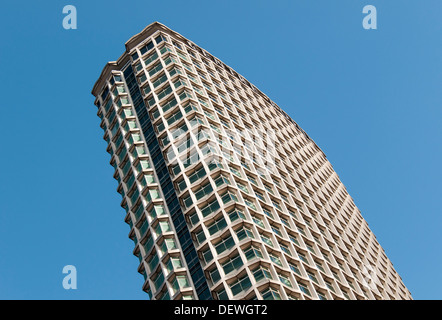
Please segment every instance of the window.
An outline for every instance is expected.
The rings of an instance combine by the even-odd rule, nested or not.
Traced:
[[[144,247],[146,254],[148,254],[152,248],[154,243],[154,241],[152,237],[150,236],[152,235],[148,235],[147,238],[148,239],[144,245],[143,247]]]
[[[219,231],[224,229],[227,225],[227,223],[224,217],[222,217],[216,220],[208,226],[208,230],[210,235],[212,235]]]
[[[183,191],[187,187],[186,183],[184,179],[180,179],[182,180],[176,182],[176,187],[177,185],[178,190]]]
[[[307,237],[307,236],[303,228],[299,227],[297,229],[300,233],[306,237]]]
[[[311,297],[311,294],[306,284],[305,284],[301,282],[300,281],[299,286],[300,290],[304,293]]]
[[[276,264],[282,267],[282,263],[279,257],[272,253],[270,255],[269,253],[270,260]]]
[[[145,65],[147,66],[158,58],[158,55],[155,51],[154,53],[148,56],[144,61]]]
[[[267,289],[261,292],[261,293],[263,300],[282,300],[282,299],[278,290],[274,289],[270,287],[270,288]]]
[[[269,193],[274,194],[273,189],[269,186],[266,184],[264,184],[264,187]]]
[[[183,156],[181,159],[182,165],[183,163],[184,168],[187,168],[194,164],[196,164],[199,159],[199,156],[196,150],[193,150],[189,152],[191,153],[186,153],[187,157]],[[183,127],[187,128],[184,124],[179,130],[177,128],[177,131],[183,132]],[[179,132],[175,132],[173,133],[177,133]]]
[[[282,218],[280,218],[282,223],[286,226],[286,227],[291,228],[288,221],[286,219]]]
[[[240,172],[236,169],[232,167],[229,167],[230,171],[234,174],[240,178],[241,178],[241,176]]]
[[[178,56],[184,60],[185,61],[189,61],[189,60],[186,55],[181,52],[178,50],[176,50]]]
[[[246,186],[241,183],[237,182],[237,184],[239,188],[240,189],[246,193],[247,193],[248,195],[249,191]]]
[[[350,297],[346,291],[342,290],[343,295],[345,296],[346,300],[351,300]]]
[[[201,117],[196,115],[194,116],[190,119],[189,120],[191,126],[193,127],[203,125],[205,124]]]
[[[306,244],[307,249],[314,254],[316,254],[315,250],[313,248],[310,244]]]
[[[191,198],[190,194],[187,195],[182,197],[182,200],[185,207],[188,208],[193,204],[193,202]]]
[[[224,184],[230,185],[230,183],[229,179],[222,174],[221,174],[216,178],[215,177],[214,181],[217,187],[219,187],[223,185]]]
[[[325,271],[321,263],[317,261],[315,261],[315,263],[318,269],[323,272],[325,273]]]
[[[172,88],[168,85],[157,94],[158,100],[160,100],[167,96],[171,93],[172,93]]]
[[[173,125],[173,123],[174,123],[182,118],[183,115],[182,114],[180,110],[178,110],[178,111],[168,117],[166,120],[169,126]]]
[[[150,77],[151,77],[161,70],[162,70],[163,67],[161,63],[159,62],[153,66],[148,72]]]
[[[321,292],[317,292],[318,296],[320,300],[327,300],[326,296],[322,293]]]
[[[148,213],[151,220],[155,219],[155,218],[164,214],[164,207],[161,205],[155,205]],[[142,207],[141,205],[140,207]]]
[[[199,200],[204,197],[210,194],[213,190],[212,186],[211,186],[210,182],[208,182],[203,186],[202,186],[198,189],[195,192],[195,197]]]
[[[219,272],[217,268],[215,268],[215,269],[209,272],[210,277],[212,281],[214,284],[218,282],[221,278]]]
[[[151,42],[153,41],[149,41],[146,45],[141,48],[140,51],[142,55],[150,50],[154,48],[154,44]]]
[[[278,227],[275,225],[271,225],[271,228],[275,234],[280,235],[278,236],[282,237],[282,234],[279,228],[280,227]]]
[[[153,82],[154,89],[155,88],[156,88],[160,85],[166,81],[167,81],[168,78],[167,78],[166,74],[163,74],[163,75]],[[150,91],[150,88],[149,89]]]
[[[259,266],[259,267],[252,271],[254,277],[257,283],[263,279],[268,279],[272,280],[273,279],[271,274],[268,268],[261,266]]]
[[[187,103],[185,107],[184,108],[184,109],[186,113],[190,113],[192,111],[199,111],[198,107],[194,104],[192,102],[188,102],[190,103]]]
[[[203,216],[204,217],[208,216],[208,215],[217,211],[220,207],[219,203],[218,203],[217,199],[215,199],[212,201],[202,208],[201,207],[201,212]]]
[[[257,209],[254,203],[251,201],[247,199],[244,199],[246,205],[252,209],[254,210],[258,210]]]
[[[280,281],[284,284],[289,287],[292,287],[291,281],[290,281],[289,277],[286,276],[281,274],[278,274],[278,277]]]
[[[187,276],[183,275],[177,275],[173,281],[172,282],[172,287],[174,294],[181,289],[187,287],[189,287]]]
[[[171,55],[169,55],[166,59],[165,57],[164,63],[167,65],[169,65],[171,63],[177,63],[177,60]]]
[[[272,247],[274,247],[273,244],[273,243],[270,238],[262,234],[260,236],[262,241],[268,245]]]
[[[195,181],[196,181],[200,179],[206,175],[206,171],[205,171],[204,167],[202,167],[200,168],[189,176],[189,180],[192,185]]]
[[[235,282],[230,285],[230,286],[233,296],[235,296],[244,291],[245,291],[250,288],[252,284],[251,283],[249,278],[247,275],[242,277]]]
[[[208,263],[213,259],[213,256],[211,251],[210,248],[207,248],[206,250],[202,252],[202,255],[205,262]]]
[[[271,212],[267,208],[263,208],[263,210],[264,214],[265,214],[269,217],[273,219],[274,219],[274,218]]]
[[[181,50],[183,50],[182,46],[177,42],[176,41],[172,41],[172,44],[177,48]]]
[[[155,253],[154,254],[147,258],[147,262],[149,269],[151,272],[155,269],[158,264],[159,260],[158,256],[155,251]]]
[[[278,202],[274,201],[272,201],[273,206],[279,210],[282,210]]]
[[[225,275],[229,274],[231,272],[240,268],[243,264],[243,263],[239,254],[238,254],[235,256],[230,258],[225,262],[222,265]]]
[[[299,252],[298,253],[299,259],[307,264],[309,264],[309,263],[306,257],[303,253]]]
[[[204,233],[204,230],[201,229],[200,231],[196,232],[196,238],[199,244],[202,244],[206,239],[206,237]]]
[[[170,225],[168,221],[160,221],[154,228],[156,234],[159,235],[165,232],[167,232],[171,231],[171,229]]]
[[[260,219],[254,216],[252,216],[252,221],[253,219],[254,223],[263,228],[265,228],[264,222]]]
[[[224,204],[225,204],[231,201],[233,201],[237,202],[238,200],[235,194],[230,191],[228,191],[221,195],[221,197]]]
[[[308,277],[317,284],[319,284],[319,283],[316,277],[311,271],[307,271]]]
[[[167,38],[163,35],[160,34],[160,35],[155,38],[155,42],[158,44],[162,42],[163,41],[167,41]]]
[[[332,273],[334,277],[337,281],[341,281],[340,278],[337,273],[333,270],[331,270]]]
[[[291,263],[289,263],[289,265],[290,269],[300,276],[301,276],[301,273],[299,269],[295,264]]]
[[[333,292],[335,292],[335,290],[331,282],[327,280],[324,281],[326,286],[327,286],[327,288]]]
[[[187,83],[182,79],[178,79],[178,80],[174,82],[174,85],[175,89],[176,89],[182,86],[187,86]]]
[[[179,257],[170,257],[166,263],[166,269],[168,272],[169,273],[176,269],[184,267],[183,266],[181,260]]]
[[[185,90],[179,95],[180,100],[182,101],[186,99],[187,98],[193,98],[193,96],[189,91]]]
[[[228,214],[231,222],[233,222],[238,219],[245,219],[245,216],[243,212],[237,209],[231,210]]]
[[[291,256],[291,253],[288,247],[282,244],[280,244],[281,250],[290,256]]]
[[[263,256],[261,250],[257,247],[253,245],[244,250],[244,253],[248,261],[256,257],[259,258],[263,258]]]
[[[220,290],[220,291],[216,293],[218,298],[218,300],[229,300],[228,296],[225,290],[226,289],[224,289]]]
[[[169,70],[169,74],[171,78],[172,77],[176,74],[183,74],[183,72],[181,71],[182,70],[176,67],[173,67],[173,68]]]
[[[164,276],[160,269],[160,271],[157,274],[152,277],[152,281],[154,282],[154,287],[156,291],[158,291],[164,283]]]
[[[227,250],[233,247],[235,243],[231,235],[229,234],[228,236],[215,245],[215,249],[218,254],[220,254],[226,250]]]
[[[258,185],[255,179],[252,177],[248,175],[247,176],[248,179],[252,184],[257,185]]]
[[[236,231],[237,236],[239,241],[240,241],[246,238],[254,238],[252,231],[248,228],[246,227],[242,227],[237,230]]]

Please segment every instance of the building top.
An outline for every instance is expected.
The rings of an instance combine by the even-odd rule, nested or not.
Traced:
[[[137,34],[132,37],[125,43],[126,51],[120,56],[118,60],[108,62],[103,69],[98,79],[94,85],[91,93],[95,96],[97,96],[110,72],[113,70],[119,69],[127,62],[129,58],[127,54],[132,49],[139,43],[144,39],[148,37],[156,31],[162,29],[172,32],[170,29],[158,22],[153,22],[142,30],[141,32]]]
[[[205,56],[215,62],[218,66],[222,67],[233,75],[238,77],[241,81],[243,83],[251,88],[255,92],[259,94],[265,100],[270,103],[280,112],[288,117],[282,109],[278,106],[266,95],[257,88],[241,75],[217,58],[208,52],[180,34],[172,30],[166,26],[156,21],[147,26],[139,33],[131,37],[125,44],[126,50],[117,61],[108,62],[103,69],[98,80],[96,82],[92,90],[92,94],[96,96],[99,94],[102,87],[110,73],[113,70],[121,69],[129,60],[130,52],[137,46],[144,41],[147,41],[149,37],[158,31],[161,31],[178,39],[195,49],[196,47]]]

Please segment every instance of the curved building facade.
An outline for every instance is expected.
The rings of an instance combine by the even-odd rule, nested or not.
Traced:
[[[135,242],[134,253],[139,259],[138,272],[144,276],[143,290],[153,299],[294,299],[412,299],[408,291],[322,151],[292,119],[263,93],[224,63],[186,38],[155,21],[127,42],[124,54],[116,61],[107,63],[92,91],[104,133],[122,200],[121,205],[126,211],[125,221],[130,225],[129,237]]]

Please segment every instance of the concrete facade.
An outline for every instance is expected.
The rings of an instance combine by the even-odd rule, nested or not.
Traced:
[[[118,191],[123,197],[121,205],[126,211],[125,220],[131,227],[129,236],[135,243],[134,254],[141,260],[138,270],[144,277],[143,289],[154,299],[411,299],[411,295],[405,286],[322,151],[292,119],[264,94],[235,71],[189,40],[156,21],[126,42],[126,52],[116,61],[106,64],[92,91],[98,111],[118,185]]]

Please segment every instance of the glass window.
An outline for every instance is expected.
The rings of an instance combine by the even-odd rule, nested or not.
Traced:
[[[245,216],[243,212],[237,209],[231,210],[228,214],[231,222],[233,222],[238,219],[245,219]]]
[[[299,287],[301,291],[309,296],[311,296],[311,294],[306,284],[302,283],[299,283]]]
[[[208,230],[210,235],[212,235],[219,231],[224,229],[227,225],[227,223],[223,216],[220,218],[216,220],[208,226]]]
[[[163,35],[160,34],[160,35],[155,38],[155,42],[158,44],[159,44],[163,41],[167,41],[167,38]]]
[[[272,280],[273,279],[271,274],[268,268],[261,266],[259,266],[259,267],[252,271],[256,282],[258,282],[265,278],[268,279]]]
[[[162,62],[159,62],[153,66],[148,72],[150,77],[151,77],[161,70],[163,69],[163,67],[161,63]]]
[[[236,231],[237,236],[239,241],[240,241],[246,238],[254,238],[252,231],[248,228],[247,227],[243,227],[237,230]]]
[[[270,260],[277,264],[277,265],[282,266],[282,263],[279,257],[273,254],[269,254]]]
[[[212,186],[211,186],[210,182],[207,182],[207,183],[199,188],[200,189],[195,190],[195,197],[199,200],[204,197],[210,194],[213,190]]]
[[[235,243],[231,235],[229,234],[230,235],[219,242],[219,243],[215,245],[215,249],[218,254],[220,254],[226,250],[227,250],[233,247]]]
[[[242,292],[245,291],[250,288],[252,284],[251,283],[249,277],[246,275],[230,285],[231,290],[233,295],[237,295]]]
[[[226,275],[235,270],[239,269],[243,264],[243,263],[238,253],[236,256],[232,257],[228,260],[222,264],[223,269],[225,274]]]
[[[205,250],[202,254],[205,262],[208,263],[213,259],[213,256],[211,251],[210,248],[207,248],[207,250]]]
[[[268,288],[268,289],[260,293],[262,294],[263,300],[282,300],[282,299],[278,290],[272,288]]]
[[[215,269],[209,272],[210,276],[211,279],[214,284],[218,282],[221,278],[219,272],[217,268],[215,268]]]
[[[219,203],[218,203],[217,199],[215,199],[207,205],[205,206],[201,209],[201,214],[202,212],[203,217],[205,217],[212,213],[216,212],[220,207]]]
[[[244,253],[248,261],[256,257],[261,258],[263,257],[261,250],[257,247],[253,245],[248,248],[244,250]]]
[[[288,277],[281,274],[278,274],[279,279],[281,282],[289,287],[293,287],[292,286],[290,279]]]
[[[236,196],[236,195],[229,191],[227,192],[222,195],[221,196],[223,203],[225,204],[231,201],[233,201],[237,202],[238,200]]]

